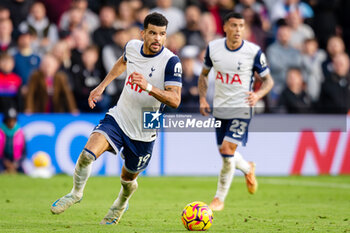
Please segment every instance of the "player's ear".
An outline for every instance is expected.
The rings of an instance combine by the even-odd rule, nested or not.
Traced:
[[[141,31],[141,36],[144,41],[145,30],[146,29],[142,30]]]
[[[223,28],[223,30],[226,34],[227,27],[227,23],[224,23]]]

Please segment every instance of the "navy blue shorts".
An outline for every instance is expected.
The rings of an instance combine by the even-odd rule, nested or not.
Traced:
[[[102,119],[98,125],[94,128],[93,132],[98,132],[105,136],[107,140],[116,153],[121,152],[121,155],[125,162],[124,166],[129,172],[134,173],[141,172],[147,167],[152,155],[153,146],[155,141],[149,142],[138,141],[130,139],[121,129],[118,124],[112,116],[106,114],[104,119]]]
[[[248,129],[250,121],[250,119],[241,119],[237,118],[231,119],[224,119],[214,118],[217,120],[221,121],[221,126],[220,128],[216,128],[216,131],[217,145],[221,145],[224,139],[225,140],[234,143],[241,146],[245,146],[248,140]]]

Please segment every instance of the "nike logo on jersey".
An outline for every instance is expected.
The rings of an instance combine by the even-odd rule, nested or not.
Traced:
[[[129,64],[133,64],[135,63],[129,60]]]

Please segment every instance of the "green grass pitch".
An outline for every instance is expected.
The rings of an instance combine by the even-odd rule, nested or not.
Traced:
[[[138,177],[139,187],[131,200],[129,208],[118,225],[108,226],[102,226],[98,223],[104,216],[119,192],[120,184],[118,177],[91,177],[88,182],[82,202],[73,206],[61,215],[52,215],[49,209],[53,201],[70,191],[72,183],[72,177],[61,175],[48,180],[42,179],[34,179],[20,175],[0,175],[0,232],[125,232],[140,233],[149,232],[154,233],[187,232],[181,221],[181,213],[185,205],[193,201],[199,201],[210,202],[216,190],[217,177]],[[248,194],[243,177],[235,177],[223,211],[214,213],[214,220],[209,232],[350,232],[350,176],[320,176],[318,177],[259,177],[259,191],[254,195]]]

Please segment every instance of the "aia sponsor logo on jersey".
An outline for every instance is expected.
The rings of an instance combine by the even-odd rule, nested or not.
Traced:
[[[130,86],[130,88],[136,92],[141,93],[143,90],[138,85],[134,84],[132,84],[132,79],[131,74],[128,78],[128,79],[125,85],[126,87]]]
[[[224,84],[231,84],[231,85],[236,83],[240,83],[238,84],[242,85],[242,83],[239,75],[237,74],[231,75],[230,77],[230,75],[226,73],[227,74],[222,74],[221,72],[217,72],[216,80],[220,81]]]

